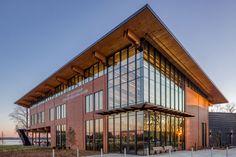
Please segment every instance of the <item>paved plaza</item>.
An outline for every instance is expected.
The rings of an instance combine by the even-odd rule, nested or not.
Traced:
[[[209,149],[205,150],[203,150],[195,151],[193,152],[193,156],[192,157],[211,157],[211,150]],[[191,152],[192,151],[179,151],[177,152],[173,152],[171,153],[171,157],[191,157]],[[212,157],[226,157],[226,150],[213,150]],[[228,157],[236,157],[236,148],[232,149],[229,149],[228,152]],[[124,155],[122,154],[104,154],[103,157],[124,157]],[[169,157],[169,154],[167,153],[161,153],[163,154],[151,155],[149,156],[151,157]],[[128,155],[127,153],[126,157],[135,157],[138,155]],[[93,155],[95,156],[90,156],[93,157],[100,157],[100,155]]]

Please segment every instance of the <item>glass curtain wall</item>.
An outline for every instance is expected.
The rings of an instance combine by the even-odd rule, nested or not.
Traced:
[[[159,105],[164,106],[164,107],[174,109],[183,112],[185,111],[184,106],[184,95],[185,97],[184,91],[185,79],[184,75],[177,70],[165,57],[150,45],[147,42],[143,52],[143,56],[144,80],[144,102],[147,102],[155,105]]]
[[[127,47],[108,58],[108,96],[109,94],[108,103],[108,110],[114,109],[136,104],[137,103],[143,102],[143,96],[142,92],[143,92],[142,86],[143,78],[143,73],[142,75],[143,70],[142,61],[143,61],[142,52],[132,47]]]
[[[144,112],[140,111],[138,112],[131,112],[114,115],[109,116],[108,125],[108,140],[109,152],[114,152],[123,153],[124,149],[125,147],[127,151],[127,153],[133,154],[137,154],[137,150],[139,155],[143,153],[143,113]]]
[[[108,58],[108,110],[111,110],[115,108],[119,108],[140,103],[146,102],[150,103],[154,105],[160,105],[164,107],[174,109],[183,112],[185,111],[184,105],[185,95],[184,90],[185,82],[185,78],[183,74],[160,53],[148,43],[144,41],[144,48],[142,52],[132,47],[128,47],[121,50],[117,52],[113,55]]]
[[[141,103],[149,103],[153,105],[160,105],[164,107],[183,112],[185,111],[185,95],[184,91],[185,85],[185,76],[157,50],[145,40],[142,44],[142,51],[139,50],[132,47],[127,47],[117,52],[108,58],[108,110],[111,110]],[[127,152],[133,154],[145,155],[147,147],[149,149],[150,153],[153,154],[153,146],[160,146],[171,145],[179,149],[184,149],[184,118],[169,114],[150,111],[137,111],[135,112],[128,112],[109,116],[108,122],[109,126],[108,137],[109,152],[123,152],[124,148],[126,148]]]
[[[176,148],[180,150],[184,149],[184,118],[162,113],[150,111],[138,111],[136,112],[131,112],[114,115],[109,116],[108,125],[109,125],[108,129],[108,140],[109,152],[114,152],[123,153],[125,147],[128,153],[131,154],[146,155],[147,152],[146,149],[149,148],[150,154],[154,154],[152,147],[159,146],[171,145]]]

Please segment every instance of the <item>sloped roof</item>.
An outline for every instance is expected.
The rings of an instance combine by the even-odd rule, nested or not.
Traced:
[[[201,88],[204,93],[209,97],[209,101],[213,104],[224,103],[228,102],[224,96],[209,78],[181,44],[170,31],[150,7],[148,4],[143,7],[128,18],[97,41],[86,49],[80,53],[58,70],[22,97],[14,103],[25,107],[29,107],[29,97],[35,97],[37,92],[46,92],[45,85],[49,85],[55,87],[61,83],[56,80],[56,77],[62,77],[68,79],[72,77],[76,73],[70,68],[73,66],[78,66],[83,69],[85,69],[98,61],[93,57],[93,52],[98,51],[103,55],[107,57],[109,56],[123,47],[124,47],[131,43],[125,38],[123,36],[124,31],[128,29],[132,30],[133,33],[140,38],[144,38],[148,41],[155,47],[163,53],[174,65],[178,67],[180,71],[186,75],[192,81]]]

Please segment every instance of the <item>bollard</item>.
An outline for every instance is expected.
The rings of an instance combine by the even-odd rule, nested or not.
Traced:
[[[77,157],[79,157],[79,149],[77,147]]]
[[[213,157],[213,146],[211,149],[211,157]]]
[[[103,157],[103,149],[101,147],[101,157]]]
[[[226,149],[226,157],[228,157],[228,146]]]
[[[171,149],[168,149],[169,153],[169,157],[171,157]]]
[[[149,148],[147,148],[147,156],[149,156]]]
[[[193,146],[191,149],[191,157],[193,157]]]
[[[52,157],[55,157],[55,150],[53,148],[52,153]]]
[[[124,157],[126,157],[126,148],[124,148]]]

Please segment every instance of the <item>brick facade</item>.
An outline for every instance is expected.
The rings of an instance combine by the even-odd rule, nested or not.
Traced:
[[[51,139],[51,146],[54,147],[56,146],[56,126],[59,125],[66,124],[66,131],[71,127],[75,131],[76,135],[76,144],[72,147],[77,148],[85,150],[85,121],[87,120],[98,119],[103,118],[103,141],[107,141],[107,134],[106,132],[107,128],[106,117],[96,114],[95,112],[85,113],[85,96],[103,90],[103,93],[106,93],[107,87],[106,83],[107,81],[107,75],[103,76],[98,78],[79,87],[78,87],[71,91],[58,97],[51,100],[41,105],[30,110],[30,115],[36,114],[36,113],[44,111],[45,118],[45,122],[31,126],[30,129],[50,127]],[[62,104],[66,104],[66,118],[57,120],[55,119],[52,121],[49,120],[49,109],[57,106]],[[103,94],[103,109],[105,110],[107,107],[106,94]],[[107,152],[107,144],[108,143],[104,142],[104,151]],[[69,145],[68,142],[67,140],[67,145]],[[55,115],[55,110],[54,113]]]

